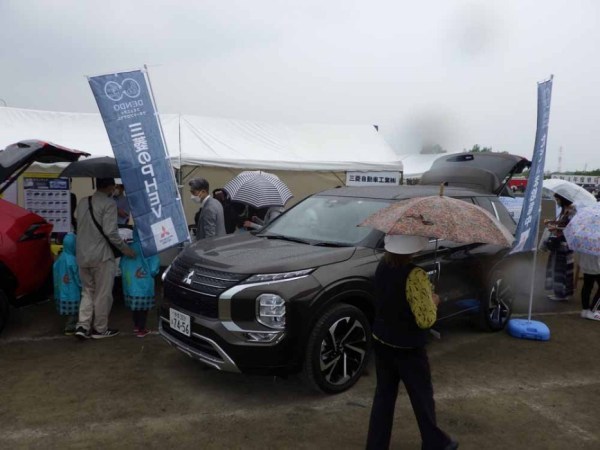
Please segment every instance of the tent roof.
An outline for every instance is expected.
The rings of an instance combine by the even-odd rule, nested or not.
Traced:
[[[434,161],[445,154],[404,154],[397,157],[402,161],[404,169],[404,178],[420,178],[422,174],[430,169]]]
[[[293,125],[173,114],[161,114],[161,123],[173,165],[199,165],[245,169],[321,171],[372,170],[402,170],[402,161],[372,125],[332,125],[310,124]],[[41,139],[72,148],[88,152],[95,156],[104,156],[113,154],[100,114],[39,111],[5,107],[0,107],[0,149],[23,139]]]

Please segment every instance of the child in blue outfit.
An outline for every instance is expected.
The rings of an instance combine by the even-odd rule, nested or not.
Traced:
[[[81,283],[75,253],[76,236],[72,233],[68,233],[63,240],[63,250],[56,260],[53,265],[53,274],[54,294],[57,310],[60,315],[67,316],[67,320],[64,329],[64,335],[71,335],[75,333],[78,317],[81,294]]]
[[[133,241],[130,245],[137,255],[135,258],[121,258],[120,265],[122,275],[123,291],[125,303],[128,308],[132,310],[134,328],[134,332],[137,337],[143,337],[151,332],[146,328],[147,312],[155,306],[155,282],[154,277],[158,274],[160,265],[159,258],[156,254],[148,258],[143,256],[141,245],[138,233],[136,229],[133,230]]]

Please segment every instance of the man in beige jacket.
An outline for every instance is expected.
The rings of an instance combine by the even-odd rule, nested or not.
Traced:
[[[117,224],[117,206],[112,196],[115,186],[115,181],[111,178],[96,178],[96,191],[92,196],[81,199],[77,207],[77,218],[78,228],[77,232],[76,255],[82,286],[82,291],[76,335],[80,339],[113,337],[118,334],[118,330],[108,329],[108,318],[113,302],[112,292],[116,270],[115,258],[108,241],[123,252],[124,256],[135,257],[135,253],[119,236]],[[90,204],[93,212],[93,217],[90,210]]]

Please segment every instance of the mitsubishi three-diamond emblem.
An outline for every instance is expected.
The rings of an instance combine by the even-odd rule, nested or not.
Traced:
[[[191,270],[188,274],[183,280],[184,283],[188,285],[191,285],[192,283],[192,278],[194,274],[194,270]]]

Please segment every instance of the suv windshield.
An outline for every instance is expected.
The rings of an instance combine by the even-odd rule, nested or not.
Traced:
[[[314,244],[330,243],[335,244],[353,246],[358,244],[368,236],[373,230],[372,228],[356,226],[371,214],[390,204],[390,200],[381,200],[327,196],[314,196],[305,200],[280,217],[264,230],[270,235],[277,235]]]

